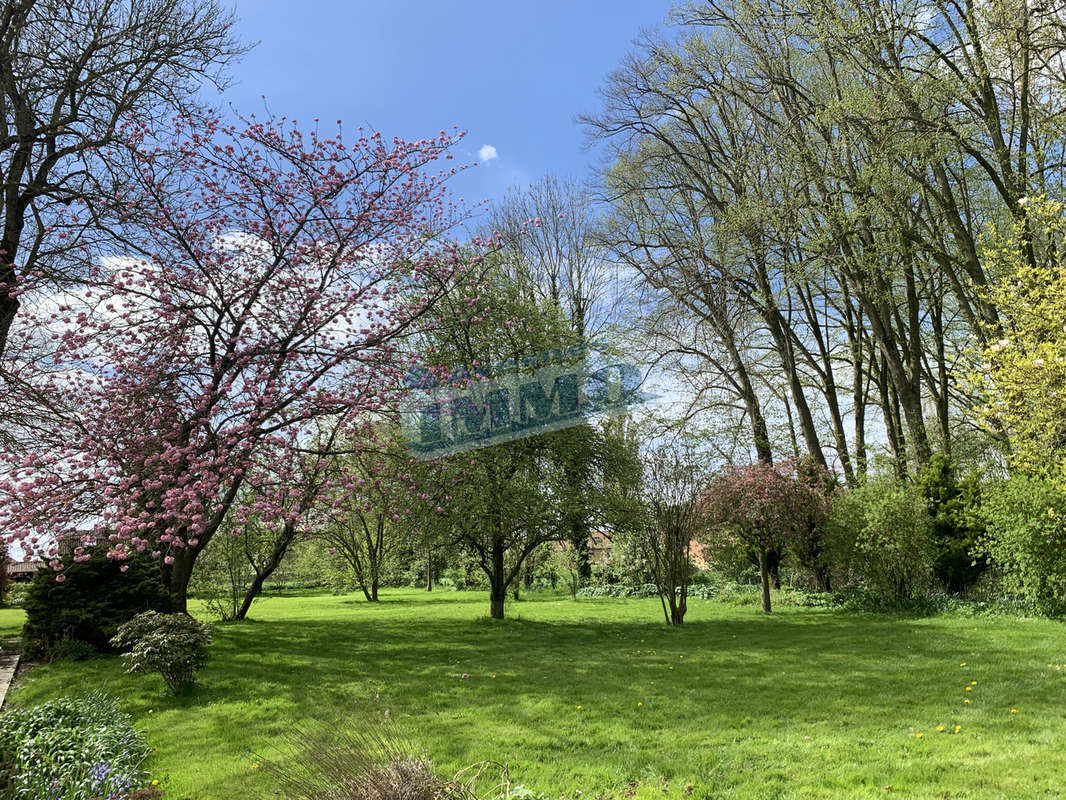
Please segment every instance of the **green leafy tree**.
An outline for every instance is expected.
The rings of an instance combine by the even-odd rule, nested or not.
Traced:
[[[485,574],[490,585],[490,615],[503,619],[506,592],[521,572],[525,559],[543,543],[566,538],[574,490],[571,481],[574,463],[592,462],[600,439],[583,430],[563,429],[529,436],[439,458],[423,493],[437,503],[438,515],[428,518],[423,527],[436,530],[435,539],[446,539],[465,549]],[[495,268],[465,296],[449,296],[434,309],[423,351],[431,369],[459,388],[466,387],[485,366],[511,360],[519,366],[543,354],[578,343],[556,306],[539,302],[529,294],[521,280]],[[489,413],[487,409],[471,409],[478,420]]]

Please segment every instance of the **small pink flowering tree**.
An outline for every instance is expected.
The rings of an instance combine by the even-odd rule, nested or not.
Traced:
[[[125,186],[119,216],[109,221],[122,252],[104,261],[86,255],[89,289],[20,319],[52,339],[51,353],[21,371],[43,396],[58,398],[54,407],[70,409],[41,431],[33,451],[0,469],[0,526],[8,540],[49,556],[57,570],[59,542],[67,542],[78,560],[89,557],[86,548],[105,541],[111,558],[124,559],[136,550],[157,553],[176,605],[183,608],[196,556],[237,508],[248,484],[273,485],[277,490],[254,492],[257,518],[290,524],[296,512],[317,500],[303,495],[295,506],[284,487],[296,478],[290,454],[314,439],[323,420],[362,422],[393,406],[408,361],[407,337],[441,296],[466,282],[479,261],[442,240],[460,215],[444,201],[443,183],[456,169],[428,170],[439,159],[447,159],[458,134],[411,142],[358,132],[354,138],[305,136],[292,124],[252,121],[240,127],[177,130],[163,141],[140,129],[128,131],[132,182]],[[329,493],[329,481],[316,481],[313,495]]]
[[[799,531],[806,529],[817,510],[826,502],[825,493],[817,490],[813,483],[797,475],[797,461],[788,460],[775,465],[762,461],[746,466],[727,466],[712,479],[703,497],[703,507],[706,520],[714,534],[721,537],[730,537],[756,552],[759,564],[762,590],[762,611],[771,613],[769,554],[772,550],[783,551]]]

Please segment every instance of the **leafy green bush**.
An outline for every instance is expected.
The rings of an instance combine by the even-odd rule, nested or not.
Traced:
[[[836,558],[846,560],[853,575],[880,606],[892,608],[909,608],[929,593],[932,583],[933,550],[931,536],[933,523],[928,511],[926,499],[913,484],[882,479],[874,481],[838,496],[833,505],[829,529]]]
[[[211,627],[183,614],[162,614],[151,610],[138,615],[120,627],[112,642],[117,647],[132,649],[124,655],[128,673],[158,671],[162,676],[169,692],[177,693],[194,683],[196,673],[207,661],[207,646],[211,640]]]
[[[30,583],[9,583],[5,595],[5,603],[10,606],[21,607],[24,603],[30,588]]]
[[[102,550],[96,550],[88,561],[66,564],[59,582],[55,573],[47,569],[38,571],[29,587],[23,606],[27,616],[23,630],[24,650],[28,657],[52,660],[70,651],[69,640],[85,642],[100,652],[109,652],[111,640],[120,625],[145,610],[169,611],[171,607],[171,598],[161,579],[159,562],[146,555],[134,557],[122,562],[108,560]]]
[[[1000,574],[1002,586],[1007,593],[1029,602],[1046,613],[1059,613],[1066,608],[1066,491],[1054,481],[1046,478],[1018,475],[989,488],[981,508],[988,529],[979,541],[979,550],[992,561]]]
[[[60,698],[32,708],[12,710],[0,715],[0,800],[95,800],[99,798],[125,798],[140,790],[147,790],[148,776],[142,765],[150,750],[127,716],[119,711],[113,699],[101,692],[78,698]]]

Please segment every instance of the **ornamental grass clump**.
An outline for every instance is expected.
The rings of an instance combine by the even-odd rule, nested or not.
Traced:
[[[312,730],[293,728],[284,736],[288,750],[276,759],[258,758],[255,765],[274,778],[276,785],[268,797],[275,797],[277,791],[290,800],[457,800],[516,800],[539,795],[527,795],[511,783],[506,766],[495,762],[482,762],[463,769],[450,779],[439,776],[429,758],[396,734],[388,723],[362,719],[358,726]]]
[[[184,614],[162,614],[152,610],[138,615],[120,627],[112,642],[116,647],[129,650],[124,656],[128,673],[159,671],[169,692],[175,695],[194,684],[196,672],[205,665],[207,658],[207,646],[211,640],[211,627]]]

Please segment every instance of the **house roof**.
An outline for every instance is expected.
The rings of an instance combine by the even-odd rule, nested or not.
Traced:
[[[9,575],[23,574],[32,573],[45,566],[44,561],[24,561],[22,562],[13,562],[8,564],[7,571]]]

